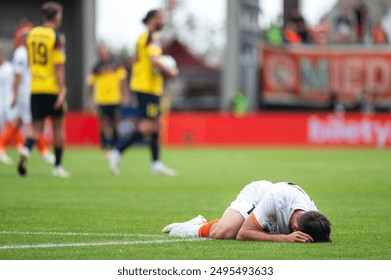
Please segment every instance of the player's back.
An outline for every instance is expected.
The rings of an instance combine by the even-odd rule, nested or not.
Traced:
[[[0,100],[4,98],[5,97],[9,98],[8,97],[12,95],[12,91],[13,73],[13,69],[12,64],[8,61],[4,61],[0,66]]]
[[[19,95],[23,95],[23,97],[28,96],[30,92],[31,74],[29,66],[28,59],[27,48],[23,45],[22,45],[15,49],[13,57],[13,65],[15,74],[17,74],[21,76],[21,81],[19,87]]]
[[[52,28],[41,26],[39,26],[32,29],[28,35],[26,43],[28,51],[29,62],[31,73],[31,89],[32,93],[44,93],[57,94],[59,90],[56,80],[55,73],[55,64],[63,64],[65,61],[65,55],[62,51],[62,42],[59,34]]]

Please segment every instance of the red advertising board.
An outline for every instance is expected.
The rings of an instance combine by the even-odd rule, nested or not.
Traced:
[[[341,102],[350,106],[360,103],[365,94],[373,95],[375,105],[381,107],[391,106],[391,49],[386,47],[370,48],[350,46],[336,47],[323,46],[293,47],[262,46],[262,78],[262,91],[265,102],[272,103],[282,103],[307,105],[328,105],[332,93],[340,97]]]
[[[227,114],[212,113],[208,114],[192,113],[172,113],[167,118],[166,144],[173,145],[242,145],[303,146],[323,146],[327,145],[338,146],[357,146],[380,147],[391,146],[391,114],[378,114],[371,116],[367,116],[360,114],[347,114],[343,116],[338,116],[333,114],[321,113],[260,113],[238,117]]]
[[[275,113],[258,113],[245,115],[240,117],[229,114],[218,113],[172,112],[164,118],[163,134],[162,138],[165,145],[172,146],[273,146],[338,146],[347,147],[351,146],[360,147],[391,147],[391,115],[385,113],[368,116],[357,113],[351,113],[341,116],[324,113],[289,113],[285,112]],[[67,145],[99,145],[98,123],[96,116],[82,113],[69,113],[66,117],[66,133]],[[51,131],[50,122],[48,122],[45,130],[47,139],[51,143]]]

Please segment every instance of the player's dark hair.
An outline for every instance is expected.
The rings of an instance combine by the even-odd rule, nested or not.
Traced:
[[[306,233],[311,236],[314,240],[314,242],[331,242],[330,236],[331,230],[331,222],[327,219],[325,215],[317,211],[308,211],[300,216],[297,221],[298,225],[298,230],[302,232]]]
[[[153,18],[159,13],[162,11],[157,9],[156,9],[154,10],[150,10],[143,19],[142,21],[144,25],[148,24],[149,20]]]
[[[62,5],[56,2],[47,2],[43,4],[41,9],[43,18],[45,20],[54,20],[58,13],[62,13],[63,9]]]

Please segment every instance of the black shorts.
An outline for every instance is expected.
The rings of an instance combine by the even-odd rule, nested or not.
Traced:
[[[31,97],[31,105],[32,119],[35,120],[43,120],[44,118],[49,116],[55,118],[59,118],[63,116],[64,116],[66,106],[65,102],[59,109],[55,109],[54,106],[58,96],[55,94],[32,94]]]
[[[138,92],[134,92],[137,98],[138,102],[139,117],[141,118],[145,118],[154,120],[159,118],[161,112],[160,107],[160,96],[157,96],[153,94],[144,93]]]
[[[110,120],[119,120],[120,116],[120,109],[119,105],[98,105],[98,113],[100,117],[106,118]]]

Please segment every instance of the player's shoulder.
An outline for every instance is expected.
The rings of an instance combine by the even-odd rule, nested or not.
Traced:
[[[19,59],[27,57],[27,50],[25,46],[23,45],[22,45],[18,47],[14,50],[14,58]]]
[[[6,61],[1,65],[0,66],[1,72],[2,70],[3,75],[6,75],[13,72],[13,64],[7,60],[8,61]]]
[[[44,34],[46,34],[51,35],[56,33],[54,29],[49,27],[44,27],[46,26],[39,25],[34,27],[30,30],[29,35]]]
[[[148,39],[150,32],[149,33],[148,29],[144,30],[138,37],[137,41],[140,45],[140,43],[145,43]]]
[[[56,39],[56,31],[52,28],[47,27],[43,26],[35,26],[29,33],[27,39],[27,45],[29,45],[29,43],[30,39],[34,41],[39,40],[37,41],[46,42],[50,42]]]

